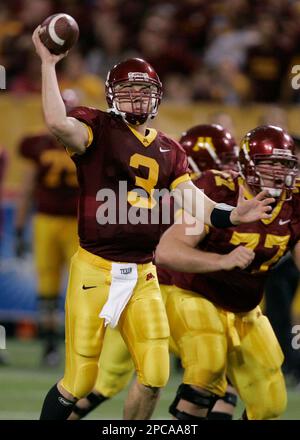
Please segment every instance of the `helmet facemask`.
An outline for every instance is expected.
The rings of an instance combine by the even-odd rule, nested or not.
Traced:
[[[120,114],[127,123],[134,125],[140,125],[145,123],[149,118],[153,118],[157,115],[162,93],[160,88],[151,80],[143,82],[141,81],[126,81],[116,82],[108,87],[108,94],[112,109],[118,114]]]
[[[282,194],[284,190],[289,193],[294,187],[294,183],[298,173],[298,164],[296,156],[292,155],[288,155],[286,151],[278,149],[271,155],[257,154],[245,164],[241,168],[242,173],[249,187],[256,193],[263,190],[267,190],[271,197],[279,198]]]

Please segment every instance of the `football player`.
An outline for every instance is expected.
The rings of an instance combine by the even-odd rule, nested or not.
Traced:
[[[294,190],[297,171],[297,159],[294,153],[294,143],[291,137],[279,127],[262,126],[248,132],[242,141],[239,156],[241,175],[235,178],[219,172],[209,172],[195,183],[216,200],[221,199],[233,204],[237,197],[239,184],[245,184],[246,196],[250,199],[262,189],[267,190],[275,199],[271,218],[261,220],[251,224],[231,227],[221,232],[212,226],[197,235],[186,235],[187,224],[174,225],[166,231],[157,248],[156,257],[158,263],[182,272],[174,276],[173,280],[178,288],[174,294],[169,295],[166,306],[172,336],[179,348],[184,370],[183,382],[178,389],[176,397],[170,408],[171,415],[180,420],[206,418],[218,397],[224,395],[226,388],[226,375],[237,390],[246,407],[244,418],[253,419],[267,419],[277,417],[285,410],[287,397],[284,380],[281,370],[283,355],[268,319],[262,314],[258,305],[262,298],[266,277],[269,270],[289,249],[293,250],[296,264],[300,267],[300,222],[298,190]]]
[[[193,181],[202,176],[203,179],[204,173],[208,170],[221,170],[229,173],[233,171],[232,176],[238,169],[238,146],[235,139],[229,130],[218,123],[212,124],[204,124],[193,127],[183,133],[179,142],[185,150],[187,154],[190,167],[193,172]],[[225,394],[217,400],[209,415],[209,419],[218,420],[232,420],[234,411],[237,402],[237,395],[235,390],[231,385],[229,379]],[[176,285],[172,286],[173,282],[172,277],[172,271],[166,269],[158,266],[157,271],[162,293],[167,298],[169,294],[177,289]],[[172,340],[173,351],[180,356],[176,344]],[[222,120],[227,120],[229,115],[223,114],[214,116],[222,116]]]
[[[160,236],[160,226],[151,220],[152,210],[158,205],[153,195],[155,191],[169,188],[175,191],[178,200],[184,199],[186,209],[193,214],[218,227],[254,221],[260,218],[269,218],[271,200],[264,191],[251,201],[245,200],[241,190],[238,206],[234,208],[217,204],[205,196],[190,180],[186,156],[180,145],[162,133],[148,127],[148,120],[156,116],[162,95],[162,85],[155,71],[146,61],[136,58],[123,61],[109,71],[106,82],[106,98],[110,108],[107,112],[81,106],[67,114],[59,91],[55,66],[66,54],[52,55],[41,42],[38,27],[33,34],[33,41],[42,63],[42,99],[46,123],[51,132],[64,143],[77,168],[80,189],[79,204],[79,230],[80,246],[71,263],[66,303],[66,365],[63,379],[53,386],[46,396],[40,419],[66,419],[71,413],[76,400],[89,394],[93,387],[97,376],[99,358],[106,326],[118,326],[133,359],[139,380],[130,389],[125,405],[124,419],[147,419],[152,415],[160,390],[166,384],[169,374],[169,359],[168,348],[169,326],[153,263],[153,252]],[[205,206],[199,213],[199,201]]]
[[[134,370],[133,363],[129,352],[118,330],[108,328],[105,335],[103,347],[100,358],[98,376],[93,391],[85,398],[81,399],[77,402],[69,419],[74,420],[82,418],[105,401],[114,396],[125,388],[132,377]],[[179,142],[186,151],[193,178],[197,178],[205,171],[212,168],[221,170],[236,169],[237,158],[237,145],[235,140],[227,130],[216,124],[203,124],[192,127],[181,135]],[[227,418],[232,417],[236,397],[232,388],[227,390],[224,400],[217,403],[211,414],[216,418]],[[172,281],[172,271],[157,266],[157,275],[164,302],[174,287]],[[177,355],[178,351],[171,338],[169,342],[170,350]],[[162,233],[170,225],[162,225]],[[162,201],[170,204],[170,199]]]
[[[293,260],[292,254],[288,253],[276,266],[268,278],[265,288],[265,312],[268,317],[284,353],[284,362],[282,368],[286,378],[291,383],[296,383],[300,381],[300,355],[299,350],[294,350],[292,342],[293,335],[292,330],[293,323],[292,314],[292,306],[296,295],[299,282],[299,271]],[[299,164],[300,154],[300,137],[295,135],[293,137],[296,149],[296,154]]]
[[[43,343],[42,363],[46,366],[56,366],[60,360],[58,347],[59,337],[58,329],[59,325],[58,315],[59,293],[61,288],[62,272],[64,267],[75,253],[78,246],[77,225],[77,215],[78,185],[75,166],[71,158],[66,155],[63,145],[52,135],[48,133],[41,133],[34,136],[27,136],[22,139],[18,148],[19,153],[23,160],[21,191],[17,205],[15,221],[16,239],[16,253],[18,257],[22,257],[27,249],[24,234],[25,227],[33,205],[35,210],[33,221],[33,248],[37,278],[39,330]],[[63,92],[62,97],[67,108],[71,110],[79,101],[75,91],[68,89]]]

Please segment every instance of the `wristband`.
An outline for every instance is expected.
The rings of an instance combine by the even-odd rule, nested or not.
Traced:
[[[217,228],[226,228],[234,226],[236,226],[231,222],[230,217],[232,211],[235,207],[228,205],[224,203],[217,203],[211,213],[210,222],[211,220],[211,225]]]

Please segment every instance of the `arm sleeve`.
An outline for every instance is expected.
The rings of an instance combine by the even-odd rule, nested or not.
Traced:
[[[190,180],[190,170],[188,166],[188,160],[186,154],[184,150],[178,143],[174,141],[176,147],[173,146],[174,151],[173,160],[173,169],[170,178],[170,188],[171,190],[175,189],[177,185],[183,182]]]
[[[92,146],[101,134],[102,122],[102,112],[96,109],[88,107],[84,107],[80,106],[82,107],[77,107],[68,112],[68,117],[73,117],[83,123],[87,127],[89,136],[87,148],[88,147]]]

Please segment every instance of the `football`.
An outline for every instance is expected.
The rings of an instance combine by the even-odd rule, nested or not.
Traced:
[[[59,13],[50,16],[45,19],[41,25],[39,35],[42,42],[48,49],[52,53],[58,55],[63,53],[70,49],[74,45],[78,39],[79,35],[79,28],[77,23],[74,18],[67,14],[63,13]]]

